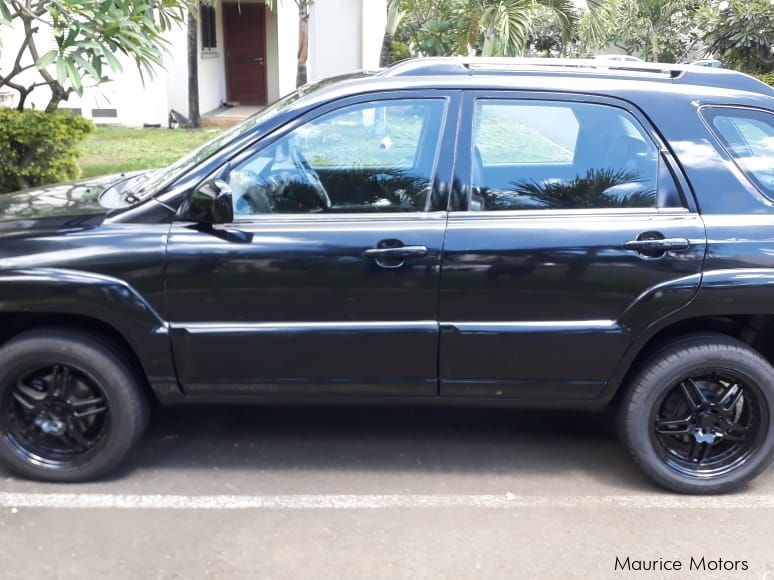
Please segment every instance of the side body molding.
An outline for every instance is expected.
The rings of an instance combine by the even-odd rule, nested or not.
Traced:
[[[159,397],[174,397],[181,394],[177,381],[168,334],[168,326],[161,316],[137,291],[124,281],[110,276],[76,270],[54,268],[7,269],[0,273],[0,313],[26,313],[82,316],[98,320],[108,325],[124,337],[136,354],[153,389]]]

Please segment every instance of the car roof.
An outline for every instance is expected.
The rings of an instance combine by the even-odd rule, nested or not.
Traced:
[[[774,100],[774,88],[753,77],[735,71],[684,64],[609,62],[589,59],[434,57],[404,60],[388,68],[328,84],[303,99],[305,105],[362,93],[403,89],[446,89],[515,90],[572,93],[620,97],[635,102],[647,100],[648,94],[668,95],[672,98],[722,103],[754,104],[771,107]]]

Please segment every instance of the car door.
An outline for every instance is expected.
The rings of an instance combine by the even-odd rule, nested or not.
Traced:
[[[441,323],[440,385],[441,395],[553,399],[589,399],[599,394],[636,333],[648,324],[686,305],[698,288],[706,241],[703,224],[665,148],[645,119],[635,110],[615,99],[495,92],[465,95],[456,173],[459,184],[452,201],[443,259],[439,314]]]
[[[249,148],[220,170],[233,192],[235,223],[210,228],[187,222],[175,222],[169,236],[166,279],[172,341],[180,382],[190,395],[437,395],[438,320],[437,309],[440,257],[446,222],[445,183],[450,180],[454,135],[443,135],[448,125],[453,132],[459,97],[452,93],[420,94],[402,91],[352,98],[317,108]]]

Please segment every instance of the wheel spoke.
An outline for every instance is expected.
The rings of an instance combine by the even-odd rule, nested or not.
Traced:
[[[744,394],[744,389],[737,385],[733,385],[722,398],[718,404],[726,411],[734,411]]]
[[[85,436],[81,428],[80,422],[76,420],[69,420],[65,434],[66,438],[75,446],[75,452],[81,452],[87,449],[90,445],[90,441]]]
[[[692,439],[691,448],[688,455],[689,460],[696,462],[698,462],[703,453],[703,448],[702,450],[703,445],[694,439]]]
[[[692,429],[692,426],[690,422],[691,418],[690,416],[682,419],[657,419],[656,424],[656,431],[658,434],[669,435],[677,435],[690,433]]]
[[[702,405],[707,403],[707,399],[701,389],[692,378],[688,378],[680,384],[680,386],[685,397],[692,409],[697,409]]]
[[[18,402],[26,409],[31,411],[37,408],[39,404],[47,398],[47,393],[38,390],[19,381],[13,391],[13,398]]]
[[[732,424],[727,427],[724,434],[724,438],[727,440],[736,442],[744,440],[750,432],[750,428],[749,427],[736,424]]]
[[[78,419],[99,414],[104,412],[108,409],[105,403],[105,398],[101,396],[98,396],[86,399],[76,399],[67,402],[72,412],[72,416]]]
[[[72,400],[67,402],[69,406],[73,408],[77,408],[86,407],[94,405],[104,405],[104,397],[94,397],[89,399],[78,399]]]
[[[54,368],[52,380],[52,390],[51,394],[56,397],[65,398],[69,390],[71,379],[71,372],[68,366],[64,365],[55,365]]]
[[[709,456],[711,449],[714,447],[715,443],[713,440],[713,442],[707,443],[702,444],[703,449],[702,449],[699,457],[698,462],[701,463],[706,460]]]
[[[99,407],[95,407],[81,411],[73,412],[72,415],[74,418],[79,419],[90,416],[97,415],[106,411],[108,407],[104,406]]]

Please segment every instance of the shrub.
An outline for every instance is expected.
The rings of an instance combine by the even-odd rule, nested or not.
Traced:
[[[770,72],[770,73],[759,74],[755,75],[758,79],[774,87],[774,72]]]
[[[401,41],[393,40],[391,48],[390,57],[390,64],[412,57],[412,55],[407,44]]]
[[[80,170],[77,164],[78,151],[75,145],[87,136],[93,129],[93,124],[87,120],[69,113],[59,112],[48,113],[32,110],[19,111],[14,109],[0,108],[0,193],[51,183],[74,179],[80,175]]]

